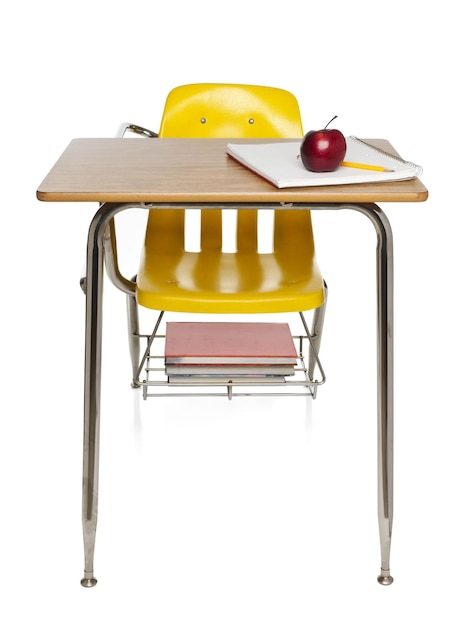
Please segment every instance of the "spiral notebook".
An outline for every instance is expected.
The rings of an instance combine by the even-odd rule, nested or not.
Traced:
[[[354,136],[348,136],[346,139],[347,149],[344,161],[383,167],[390,171],[377,171],[340,166],[333,172],[316,173],[307,170],[299,157],[301,140],[297,140],[272,143],[260,143],[256,144],[240,143],[228,143],[226,153],[248,168],[266,179],[279,188],[351,184],[406,180],[418,177],[422,174],[422,167],[393,155]]]

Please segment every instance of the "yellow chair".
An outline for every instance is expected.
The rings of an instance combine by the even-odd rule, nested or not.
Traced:
[[[144,245],[134,294],[128,296],[128,311],[130,335],[130,348],[133,370],[133,386],[141,386],[140,376],[148,354],[140,359],[138,305],[159,311],[160,316],[148,343],[150,347],[164,311],[200,314],[255,314],[299,312],[310,342],[308,381],[312,379],[320,343],[326,303],[326,287],[316,261],[310,210],[274,210],[273,229],[273,249],[262,253],[258,246],[258,211],[253,209],[239,209],[236,216],[235,250],[223,251],[223,212],[219,209],[201,209],[200,214],[200,245],[193,251],[186,249],[185,209],[149,210]],[[302,138],[303,132],[298,102],[289,91],[271,87],[233,84],[194,84],[177,87],[170,92],[166,100],[158,138]],[[149,137],[156,137],[156,133],[132,124],[125,124],[121,135],[128,130]],[[315,310],[310,332],[301,312]]]

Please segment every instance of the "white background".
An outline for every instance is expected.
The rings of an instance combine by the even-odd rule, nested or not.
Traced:
[[[0,447],[1,513],[0,619],[5,624],[45,623],[51,626],[119,623],[177,625],[302,625],[418,623],[459,624],[460,498],[459,329],[459,212],[458,169],[460,140],[459,33],[452,2],[347,2],[213,3],[80,0],[74,3],[49,1],[5,4],[1,10],[2,121],[1,164],[3,300],[1,334],[3,363]],[[306,131],[324,126],[334,114],[343,133],[389,139],[404,157],[422,165],[430,195],[427,203],[385,205],[395,235],[396,366],[395,517],[392,559],[393,586],[384,589],[376,581],[380,565],[376,504],[374,232],[371,223],[357,213],[315,214],[317,254],[331,291],[322,354],[328,380],[314,404],[301,400],[140,401],[130,388],[124,298],[106,282],[100,508],[96,556],[97,588],[80,588],[83,563],[80,515],[84,298],[79,287],[88,224],[97,206],[38,203],[35,190],[72,137],[112,137],[121,121],[134,122],[157,130],[166,93],[177,84],[202,81],[258,83],[288,88],[298,96]]]

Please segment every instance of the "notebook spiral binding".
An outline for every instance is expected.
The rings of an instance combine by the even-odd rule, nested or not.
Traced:
[[[416,175],[419,176],[422,174],[422,167],[410,161],[408,161],[396,155],[392,154],[365,141],[355,136],[350,136],[351,139],[361,144],[366,146],[372,150],[408,166],[416,170]]]

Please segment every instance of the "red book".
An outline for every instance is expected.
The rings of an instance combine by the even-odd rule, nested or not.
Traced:
[[[165,355],[166,364],[213,364],[220,365],[283,364],[296,365],[297,353],[288,324],[280,323],[209,322],[168,322],[166,326]]]

